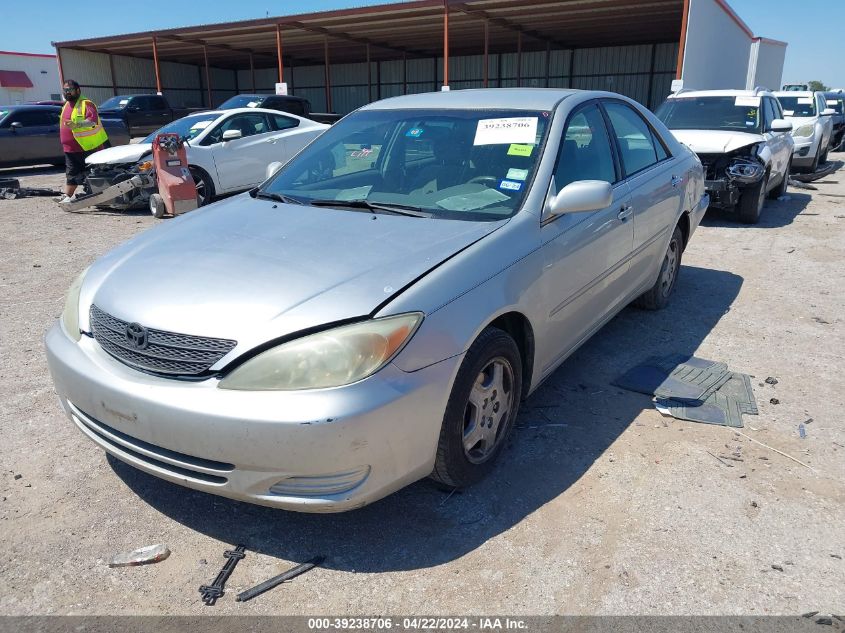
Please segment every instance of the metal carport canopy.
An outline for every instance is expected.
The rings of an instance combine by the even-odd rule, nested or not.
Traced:
[[[231,69],[246,68],[251,62],[258,66],[282,66],[281,51],[284,64],[320,64],[326,61],[327,47],[331,52],[331,59],[352,62],[473,54],[521,50],[539,50],[550,46],[556,48],[583,48],[616,45],[678,42],[681,37],[685,0],[467,0],[417,0],[408,2],[216,24],[211,24],[54,43],[56,49],[74,49],[153,59],[171,61]]]

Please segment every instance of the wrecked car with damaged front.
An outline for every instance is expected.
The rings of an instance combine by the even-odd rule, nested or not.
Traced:
[[[677,139],[696,153],[704,166],[706,185],[713,206],[735,212],[743,223],[753,224],[759,221],[766,197],[776,199],[786,193],[794,142],[790,134],[793,125],[784,119],[781,105],[772,93],[758,89],[753,91],[728,90],[714,91],[682,91],[670,96],[657,111],[657,115],[672,132]]]

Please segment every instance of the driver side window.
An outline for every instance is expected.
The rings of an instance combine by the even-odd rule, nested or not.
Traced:
[[[603,117],[597,106],[593,104],[577,112],[571,117],[564,135],[554,176],[555,185],[558,192],[570,183],[581,180],[600,180],[613,183],[617,180],[609,138]]]
[[[222,142],[224,133],[228,130],[237,130],[241,132],[241,138],[252,136],[258,134],[262,134],[271,131],[268,120],[263,113],[243,113],[234,115],[217,126],[204,140],[203,145],[208,145]]]

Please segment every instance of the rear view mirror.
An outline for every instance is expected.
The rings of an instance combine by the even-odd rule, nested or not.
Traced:
[[[611,184],[605,181],[593,180],[584,180],[570,183],[566,186],[550,200],[548,207],[548,216],[555,216],[567,213],[592,212],[609,207],[613,201],[613,194]]]
[[[822,112],[822,116],[832,116],[836,114],[835,110],[831,108],[827,108]]]
[[[222,141],[229,141],[237,139],[242,138],[243,135],[241,131],[236,129],[230,129],[223,132]]]
[[[790,122],[783,119],[776,119],[772,121],[770,128],[772,132],[790,132],[793,128],[793,124]]]

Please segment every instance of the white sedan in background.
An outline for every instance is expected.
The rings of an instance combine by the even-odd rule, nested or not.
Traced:
[[[186,149],[189,166],[197,186],[199,206],[206,204],[216,196],[246,190],[265,181],[268,165],[275,162],[284,163],[330,126],[307,119],[273,110],[254,108],[239,108],[230,110],[201,112],[181,118],[163,127],[138,143],[110,148],[94,153],[86,159],[89,186],[95,191],[101,190],[132,175],[152,170],[152,142],[158,133],[176,133],[187,140]],[[136,189],[110,202],[109,206],[120,208],[144,207],[148,203],[150,191]]]

